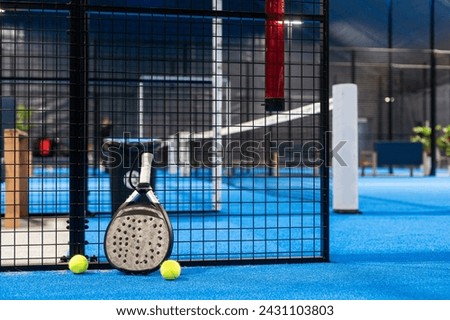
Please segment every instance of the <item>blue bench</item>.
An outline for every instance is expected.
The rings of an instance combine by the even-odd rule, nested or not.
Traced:
[[[375,149],[377,160],[376,159],[377,166],[406,166],[410,167],[410,176],[413,176],[413,168],[422,165],[423,161],[423,147],[421,143],[400,141],[381,141],[376,143],[375,144]]]

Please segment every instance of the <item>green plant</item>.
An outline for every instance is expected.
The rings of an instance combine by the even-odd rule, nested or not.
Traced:
[[[422,143],[424,152],[425,152],[430,155],[431,151],[431,136],[432,132],[431,127],[427,126],[417,126],[413,128],[413,131],[415,135],[411,137],[410,141],[413,142],[418,142]],[[436,126],[436,130],[440,130],[440,126]]]
[[[437,139],[437,146],[444,152],[446,156],[450,157],[450,125],[446,125],[448,126],[442,128],[441,130],[441,134]]]
[[[27,131],[29,130],[32,111],[31,109],[27,109],[23,104],[19,104],[17,108],[16,117],[16,128],[20,130]]]

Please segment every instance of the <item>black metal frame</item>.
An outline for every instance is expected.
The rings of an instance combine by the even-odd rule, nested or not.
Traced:
[[[86,243],[85,233],[88,226],[86,218],[89,214],[88,209],[88,159],[89,115],[88,96],[89,84],[101,80],[94,78],[89,78],[88,17],[89,12],[116,12],[134,14],[154,14],[184,16],[217,17],[219,13],[209,10],[201,10],[162,8],[140,8],[105,6],[92,6],[88,4],[88,0],[74,0],[67,4],[63,3],[2,1],[2,9],[9,10],[44,10],[67,11],[70,20],[69,25],[70,69],[68,81],[70,98],[69,103],[69,160],[70,180],[69,190],[70,198],[70,210],[68,223],[69,235],[69,257],[78,254],[88,254],[85,249]],[[321,256],[309,258],[260,258],[231,260],[227,259],[189,261],[181,261],[183,265],[263,264],[270,263],[289,263],[322,262],[329,261],[330,257],[329,240],[329,153],[330,147],[328,143],[329,123],[329,57],[328,0],[321,0],[320,4],[322,9],[320,14],[297,14],[287,13],[285,17],[305,20],[320,24],[321,28],[320,49],[320,79],[319,83],[320,99],[320,114],[318,127],[320,132],[320,141],[323,147],[319,154],[324,163],[320,168],[320,208],[321,224],[320,228],[321,246]],[[0,262],[0,270],[39,270],[66,269],[65,263],[50,265],[24,265],[2,266]],[[225,18],[259,20],[264,20],[264,13],[243,12],[227,11],[220,11],[220,17]],[[111,267],[105,262],[96,262],[96,257],[92,255],[90,269],[101,269]],[[135,83],[137,79],[127,79]],[[62,262],[66,261],[67,257],[62,257]],[[10,78],[10,82],[19,80]],[[96,112],[96,121],[100,120]],[[114,78],[108,81],[115,82]],[[127,81],[125,78],[118,81]]]
[[[69,216],[70,244],[70,257],[79,254],[85,255],[85,236],[84,231],[86,228],[85,219],[87,212],[87,164],[87,113],[87,77],[88,73],[87,58],[87,20],[85,8],[86,4],[86,0],[78,0],[70,2],[70,29],[69,33],[70,37],[70,100],[69,104],[70,114],[70,125],[69,134],[70,138],[69,159],[71,176],[70,181],[70,212]]]

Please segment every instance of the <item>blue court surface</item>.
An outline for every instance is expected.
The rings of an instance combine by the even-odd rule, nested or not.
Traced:
[[[446,171],[441,171],[437,177],[408,177],[407,172],[393,176],[384,175],[360,177],[360,209],[363,214],[344,214],[330,213],[330,239],[331,261],[326,263],[191,267],[184,267],[180,278],[174,281],[164,281],[158,272],[143,276],[126,275],[116,270],[90,270],[77,276],[68,271],[10,272],[0,273],[0,299],[133,299],[165,300],[172,299],[193,299],[197,300],[212,299],[249,299],[253,300],[272,299],[279,300],[328,299],[446,300],[450,299],[450,179]]]

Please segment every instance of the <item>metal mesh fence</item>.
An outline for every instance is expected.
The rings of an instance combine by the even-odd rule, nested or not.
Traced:
[[[267,18],[263,2],[214,1],[127,1],[125,5],[117,6],[108,1],[2,1],[0,70],[2,114],[2,159],[0,250],[0,269],[65,268],[68,258],[79,253],[89,257],[92,268],[108,268],[103,246],[104,233],[113,213],[132,191],[132,185],[139,174],[139,153],[146,149],[155,153],[152,182],[155,192],[168,212],[173,225],[175,240],[172,258],[185,264],[326,261],[328,257],[328,171],[327,166],[328,94],[327,1],[285,1],[284,20],[279,21],[284,34],[284,105],[281,111],[266,110],[265,101],[266,29]]]

